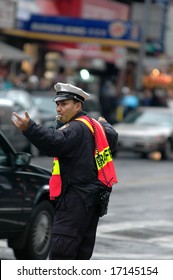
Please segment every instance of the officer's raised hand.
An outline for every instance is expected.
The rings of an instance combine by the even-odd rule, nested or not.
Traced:
[[[22,131],[26,131],[29,125],[30,119],[30,117],[28,113],[26,111],[24,117],[22,117],[15,112],[13,112],[12,117],[12,123]]]
[[[101,122],[102,121],[107,122],[105,118],[101,117],[99,117],[98,121]]]

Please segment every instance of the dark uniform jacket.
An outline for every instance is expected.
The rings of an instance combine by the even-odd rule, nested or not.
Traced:
[[[29,128],[23,133],[40,151],[49,156],[54,157],[58,157],[59,161],[63,185],[68,185],[71,192],[76,191],[86,203],[89,206],[96,202],[96,198],[101,184],[97,177],[97,170],[94,157],[95,145],[94,138],[91,132],[87,126],[82,122],[78,121],[74,121],[74,119],[81,116],[87,114],[82,111],[72,118],[69,123],[65,124],[64,126],[57,130],[38,125],[34,121],[30,120]],[[112,153],[115,152],[117,144],[118,136],[117,132],[114,130],[110,124],[106,122],[102,122],[106,133],[107,139],[111,149]]]

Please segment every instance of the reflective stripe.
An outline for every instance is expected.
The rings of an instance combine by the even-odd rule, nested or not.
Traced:
[[[59,161],[57,157],[55,157],[53,161],[52,174],[52,175],[49,181],[49,188],[50,196],[50,200],[53,200],[61,194],[62,186],[62,182],[60,172],[60,166]]]
[[[74,120],[78,120],[81,121],[86,124],[93,134],[94,134],[94,130],[92,126],[86,119],[81,118],[77,118]],[[100,127],[104,135],[105,135],[105,132],[101,124],[97,121],[95,119],[95,123],[96,121],[97,123]]]
[[[81,121],[86,124],[93,134],[94,134],[94,130],[90,123],[86,120],[82,118],[78,118],[74,119],[77,120]]]
[[[99,170],[104,167],[107,163],[112,161],[112,157],[111,153],[110,148],[108,145],[107,147],[103,149],[103,150],[96,154],[96,150],[95,153],[95,159],[97,167],[98,171]],[[94,130],[92,126],[86,119],[82,118],[77,118],[75,119],[81,121],[86,124],[93,134],[94,134]],[[95,120],[101,129],[103,134],[105,135],[105,132],[102,126],[99,122]]]
[[[60,175],[60,167],[59,162],[57,158],[54,158],[52,169],[52,175]]]
[[[104,167],[107,163],[112,161],[112,156],[109,145],[108,147],[105,148],[101,151],[95,155],[95,159],[97,167],[98,171],[99,170]]]

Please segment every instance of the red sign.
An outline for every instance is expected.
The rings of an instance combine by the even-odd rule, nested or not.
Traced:
[[[38,0],[34,1],[20,0],[18,4],[18,9],[28,12],[32,14],[34,13],[38,13],[42,15],[63,16],[81,18],[106,20],[119,19],[127,21],[129,18],[129,6],[118,2],[113,2],[110,0],[64,0],[60,1],[54,0]]]
[[[109,0],[81,0],[82,2],[81,8],[81,12],[80,16],[83,18],[95,19],[110,20],[115,19],[128,20],[129,14],[129,6],[118,2],[113,2]]]
[[[61,16],[79,17],[89,19],[95,19],[110,20],[115,19],[128,20],[129,16],[129,7],[128,5],[117,2],[113,2],[110,0],[70,0],[72,1],[66,0],[62,0],[64,1],[57,1],[57,6]]]

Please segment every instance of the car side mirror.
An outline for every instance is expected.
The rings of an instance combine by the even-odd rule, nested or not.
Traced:
[[[22,152],[17,152],[19,153],[16,153],[15,161],[15,165],[18,166],[25,166],[29,165],[31,157],[31,154]]]

